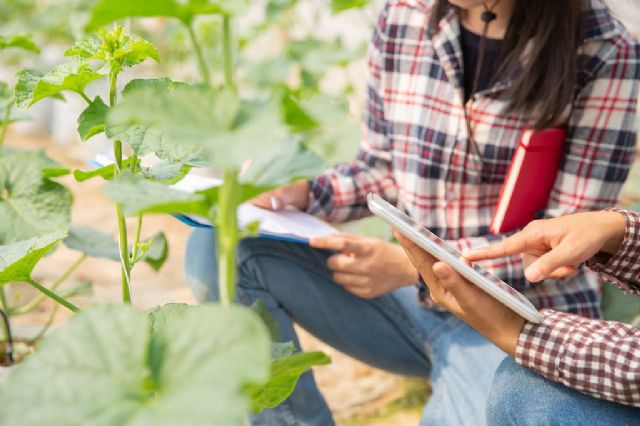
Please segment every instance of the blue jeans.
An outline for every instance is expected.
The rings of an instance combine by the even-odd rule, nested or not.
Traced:
[[[553,425],[572,426],[593,425],[624,426],[640,425],[640,409],[593,398],[561,384],[549,380],[519,365],[510,357],[502,362],[496,374],[487,405],[487,423],[493,426],[540,426]]]
[[[430,377],[433,393],[424,411],[422,425],[484,425],[486,400],[496,369],[506,355],[451,314],[422,308],[417,301],[415,287],[405,287],[375,299],[362,299],[347,292],[332,280],[326,262],[329,252],[317,250],[303,244],[257,238],[242,240],[238,250],[238,279],[237,298],[243,305],[250,305],[259,299],[263,300],[280,325],[283,342],[289,340],[300,346],[293,325],[294,321],[321,340],[354,358],[381,369],[407,376]],[[276,409],[267,410],[251,418],[251,425],[290,425],[325,426],[334,424],[331,414],[311,372],[301,378],[292,396]],[[193,232],[187,245],[186,260],[187,280],[199,302],[218,300],[214,231],[198,229]]]

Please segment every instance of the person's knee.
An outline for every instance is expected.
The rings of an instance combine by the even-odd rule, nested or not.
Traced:
[[[523,409],[527,408],[527,401],[530,401],[531,389],[527,384],[529,377],[527,370],[517,364],[513,358],[507,357],[500,365],[497,370],[488,396],[486,414],[487,412],[487,424],[492,425],[513,425],[515,421],[521,417]]]

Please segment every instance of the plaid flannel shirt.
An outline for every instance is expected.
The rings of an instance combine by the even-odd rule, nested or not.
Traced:
[[[523,131],[531,127],[534,118],[529,115],[505,112],[506,102],[490,97],[512,84],[512,80],[499,81],[487,90],[479,92],[465,104],[459,15],[452,10],[441,20],[437,29],[428,28],[433,0],[389,0],[378,19],[369,50],[369,75],[360,150],[356,160],[335,166],[310,182],[310,212],[331,222],[343,222],[367,216],[366,197],[369,192],[377,193],[409,214],[412,218],[461,250],[479,247],[503,239],[505,235],[490,235],[489,227],[509,165]],[[579,72],[575,98],[566,122],[568,134],[564,156],[547,207],[539,217],[554,217],[579,211],[597,210],[617,204],[621,188],[635,155],[635,114],[639,80],[638,47],[622,25],[597,0],[585,1],[583,19],[584,37],[579,48]],[[585,270],[561,283],[549,280],[540,285],[526,282],[520,256],[484,262],[484,267],[523,293],[539,308],[552,308],[594,318],[600,317],[600,284],[595,274]],[[482,162],[467,145],[467,127],[464,120],[464,107],[470,112],[474,137],[483,156]]]
[[[516,361],[524,366],[558,382],[594,397],[633,406],[640,407],[640,329],[621,323],[592,320],[565,313],[544,309],[542,324],[526,323],[520,335],[516,351]],[[589,267],[598,272],[606,279],[615,283],[626,292],[640,297],[640,213],[623,212],[626,219],[626,230],[623,243],[619,251],[605,262],[595,260],[588,263]]]

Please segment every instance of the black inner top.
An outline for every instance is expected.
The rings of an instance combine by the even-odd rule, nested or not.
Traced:
[[[481,36],[472,32],[461,26],[461,33],[460,40],[463,54],[465,102],[468,101],[473,94],[473,85],[476,73],[476,68],[478,61]],[[492,83],[499,66],[499,57],[502,40],[496,39],[486,38],[483,64],[480,73],[477,90],[478,92],[489,88]]]

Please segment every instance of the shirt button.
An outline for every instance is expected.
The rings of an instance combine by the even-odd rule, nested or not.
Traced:
[[[447,202],[451,202],[455,201],[457,197],[457,193],[453,190],[447,190],[445,196]]]

